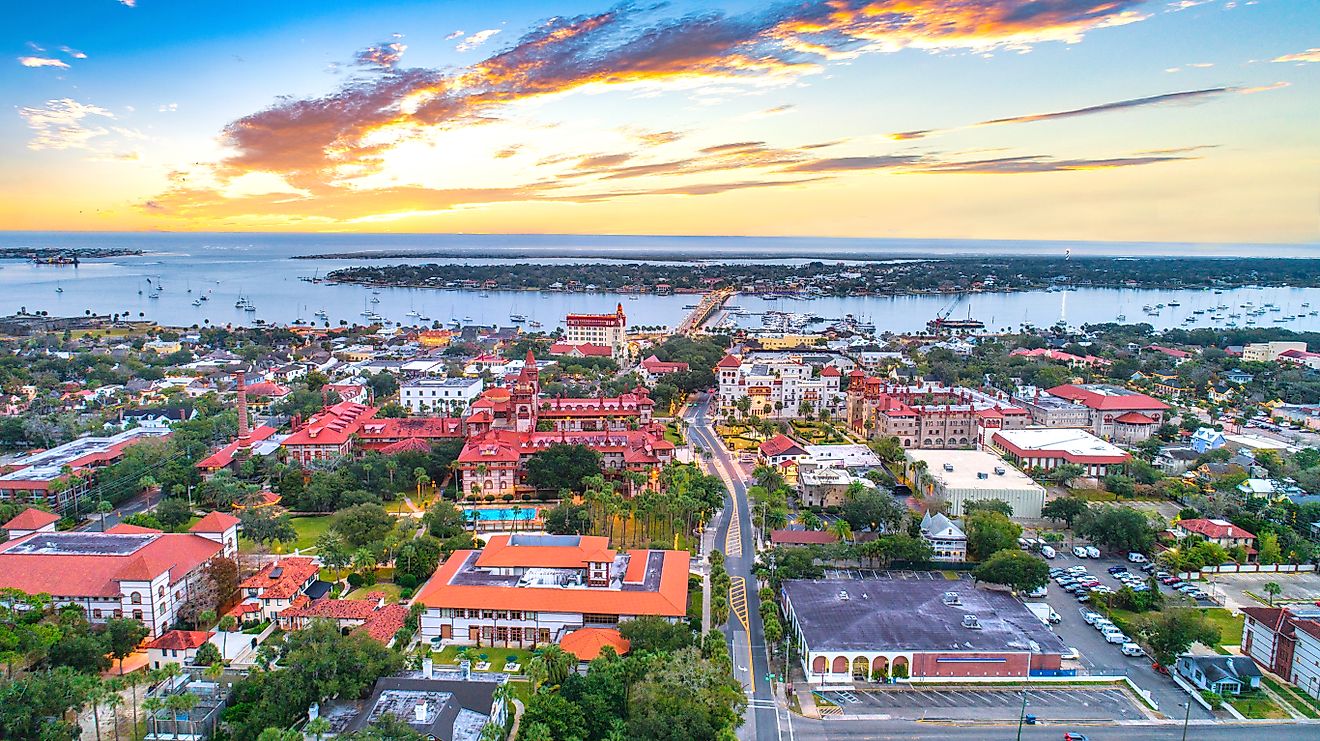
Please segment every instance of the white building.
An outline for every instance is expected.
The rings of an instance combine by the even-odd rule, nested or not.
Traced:
[[[923,517],[920,527],[921,535],[932,548],[932,561],[943,562],[965,562],[967,558],[967,536],[957,524],[941,513],[932,514],[928,511]]]
[[[1038,519],[1045,500],[1045,489],[1006,461],[988,453],[974,450],[941,450],[919,449],[906,451],[906,476],[923,496],[948,502],[948,515],[955,517],[963,516],[965,502],[997,499],[1005,502],[1013,509],[1013,518]],[[925,472],[917,475],[918,462],[925,463]]]
[[[237,547],[238,519],[214,512],[186,533],[169,533],[121,524],[105,532],[51,532],[42,528],[0,544],[0,588],[13,588],[29,594],[48,593],[57,606],[73,605],[82,609],[90,623],[103,623],[112,617],[140,620],[156,638],[179,621],[179,608],[202,592],[207,562]]]
[[[750,398],[751,405],[747,414],[765,418],[788,419],[800,417],[805,403],[815,414],[825,410],[837,416],[843,409],[844,394],[840,391],[841,374],[837,367],[829,364],[819,369],[795,356],[779,354],[765,357],[750,354],[744,358],[728,355],[717,364],[719,415],[738,413],[739,399]]]
[[[461,644],[491,647],[533,647],[558,642],[582,627],[614,629],[619,622],[646,615],[658,616],[674,622],[686,616],[690,554],[685,551],[636,550],[614,551],[603,536],[539,535],[519,533],[491,536],[483,550],[457,550],[419,591],[414,603],[426,605],[419,624],[423,639],[439,638]]]
[[[1271,608],[1252,606],[1242,608],[1244,623],[1241,647],[1243,653],[1311,696],[1320,699],[1320,608],[1303,605]]]
[[[1028,428],[996,431],[990,437],[991,446],[1009,460],[1024,469],[1036,468],[1049,471],[1065,464],[1082,465],[1086,477],[1102,477],[1107,475],[1110,466],[1122,466],[1132,457],[1127,452],[1083,429],[1054,428]]]
[[[609,347],[615,360],[621,362],[628,357],[627,332],[627,319],[620,302],[613,314],[583,314],[573,313],[566,316],[563,343],[570,345],[596,345]]]
[[[421,378],[401,383],[399,392],[400,404],[416,415],[430,413],[451,416],[465,416],[470,410],[471,404],[479,397],[484,389],[484,381],[480,378]]]

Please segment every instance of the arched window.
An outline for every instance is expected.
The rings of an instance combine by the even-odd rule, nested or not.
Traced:
[[[142,598],[141,594],[137,592],[133,592],[130,596],[130,604],[142,604]]]
[[[886,657],[881,656],[875,658],[872,663],[872,672],[873,676],[886,676],[888,669],[888,661]]]
[[[827,668],[827,660],[822,656],[817,656],[813,659],[812,668],[812,672],[815,673],[822,674],[826,672]]]
[[[833,673],[840,674],[847,673],[849,664],[847,658],[842,656],[838,656],[833,660],[832,669]]]

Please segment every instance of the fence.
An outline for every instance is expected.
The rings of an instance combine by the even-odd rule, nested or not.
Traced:
[[[1286,573],[1315,572],[1317,567],[1313,564],[1249,564],[1226,564],[1219,566],[1210,566],[1202,567],[1199,572],[1182,572],[1178,576],[1185,580],[1196,579],[1206,574],[1241,573]]]

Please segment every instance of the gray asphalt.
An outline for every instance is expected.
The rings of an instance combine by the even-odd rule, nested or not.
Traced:
[[[1021,738],[1031,741],[1045,740],[1058,741],[1066,732],[1083,733],[1092,741],[1194,741],[1303,741],[1312,741],[1320,737],[1320,726],[1247,723],[1211,723],[1204,721],[1187,726],[1185,738],[1182,723],[1099,726],[1038,725],[1022,727]],[[794,741],[853,741],[857,740],[904,741],[911,739],[928,739],[942,741],[1013,741],[1018,738],[1018,726],[1014,724],[962,726],[917,723],[908,721],[817,721],[794,719]]]
[[[723,551],[732,516],[737,513],[741,536],[741,556],[727,556],[725,567],[731,577],[742,577],[746,580],[748,625],[746,629],[733,614],[723,630],[728,640],[735,676],[748,693],[749,702],[744,723],[738,730],[739,738],[760,741],[777,741],[781,738],[780,719],[788,711],[779,709],[767,677],[770,671],[760,619],[756,580],[752,572],[756,552],[745,481],[740,467],[724,448],[711,426],[712,420],[708,415],[711,399],[704,394],[689,412],[689,433],[694,441],[713,452],[713,459],[707,465],[711,472],[722,475],[729,486],[729,496],[717,525],[715,547]]]

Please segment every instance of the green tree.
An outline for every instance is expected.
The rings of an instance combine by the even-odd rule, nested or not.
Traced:
[[[566,501],[548,510],[544,514],[545,528],[547,533],[556,534],[582,534],[590,532],[592,523],[588,505],[576,505]]]
[[[672,652],[691,645],[693,640],[692,630],[684,622],[672,623],[663,618],[655,616],[644,616],[619,623],[618,629],[623,637],[631,642],[631,651]]]
[[[429,508],[423,518],[423,522],[431,536],[442,539],[450,538],[463,532],[465,524],[462,512],[452,503],[447,500],[440,499]]]
[[[297,540],[297,532],[287,514],[276,513],[273,508],[263,507],[245,509],[240,516],[244,535],[257,544],[267,547],[277,542],[288,543]]]
[[[1079,464],[1065,463],[1057,466],[1048,473],[1047,478],[1062,487],[1067,488],[1074,479],[1085,475],[1086,469]]]
[[[859,486],[850,488],[841,512],[841,517],[848,522],[854,532],[870,529],[891,532],[899,531],[906,513],[905,509],[888,493]]]
[[[208,641],[198,648],[194,659],[193,664],[199,666],[211,666],[223,661],[220,650],[215,644]]]
[[[389,514],[380,504],[364,503],[341,510],[335,515],[332,527],[352,546],[359,547],[384,540],[389,532],[395,527],[396,518]]]
[[[1000,513],[983,511],[973,513],[965,518],[966,530],[969,554],[976,560],[986,560],[995,553],[1004,549],[1015,548],[1022,531],[1021,527]]]
[[[1220,630],[1197,608],[1170,608],[1160,612],[1138,618],[1135,624],[1158,662],[1166,666],[1171,666],[1179,654],[1185,653],[1194,641],[1209,646],[1217,645],[1220,640]]]
[[[1106,506],[1090,510],[1087,516],[1080,520],[1077,529],[1077,533],[1110,550],[1122,552],[1149,552],[1154,543],[1155,532],[1143,512],[1127,507]]]
[[[1282,586],[1273,580],[1262,585],[1262,590],[1269,596],[1269,606],[1272,607],[1273,603],[1273,599],[1282,593]]]
[[[602,473],[601,454],[584,445],[554,444],[529,457],[526,463],[527,481],[538,489],[559,491],[565,489],[577,492],[582,491],[586,477],[598,475]]]
[[[657,741],[682,741],[728,739],[739,722],[747,700],[739,684],[720,666],[706,660],[696,648],[687,648],[674,653],[670,660],[655,668],[633,688],[628,706],[627,737]]]
[[[1049,577],[1049,565],[1038,557],[1016,549],[1006,549],[997,551],[976,568],[973,574],[975,578],[981,581],[1008,586],[1017,591],[1029,591],[1045,585]]]
[[[1002,499],[994,498],[989,499],[969,501],[965,502],[963,507],[964,515],[968,515],[980,511],[997,512],[1007,517],[1012,517],[1013,513],[1012,506]]]
[[[1072,528],[1076,520],[1088,510],[1088,505],[1084,499],[1072,496],[1055,498],[1043,506],[1041,512],[1042,517],[1065,523],[1068,528]]]
[[[1266,564],[1278,564],[1281,560],[1281,555],[1278,535],[1272,532],[1263,532],[1258,539],[1258,546],[1259,552],[1258,559],[1259,563]]]
[[[131,618],[109,618],[106,622],[104,632],[106,647],[106,652],[118,660],[121,675],[124,658],[133,653],[150,632],[142,622]]]
[[[178,531],[180,527],[189,521],[192,516],[192,511],[185,499],[179,498],[166,498],[157,505],[153,512],[157,520],[169,531]]]

